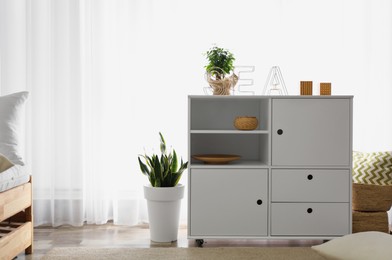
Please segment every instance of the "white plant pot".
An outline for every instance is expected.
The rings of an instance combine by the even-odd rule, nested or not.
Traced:
[[[144,186],[144,194],[147,201],[151,240],[155,242],[172,242],[177,240],[179,224],[179,220],[181,201],[184,195],[184,185],[179,184],[175,187],[160,187]]]

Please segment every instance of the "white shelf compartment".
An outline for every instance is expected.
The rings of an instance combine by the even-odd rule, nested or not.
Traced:
[[[270,100],[266,98],[256,98],[247,96],[234,98],[228,97],[224,97],[216,98],[208,96],[204,98],[195,98],[189,100],[190,116],[192,119],[190,122],[190,131],[199,130],[234,130],[238,131],[234,126],[234,121],[236,117],[246,116],[249,117],[256,117],[259,123],[257,129],[258,130],[269,130],[269,104]]]
[[[241,165],[242,161],[244,165],[249,164],[268,165],[269,159],[268,147],[269,135],[267,134],[242,134],[222,133],[218,134],[214,133],[194,133],[190,135],[190,156],[191,154],[190,163],[191,165],[196,164],[201,161],[192,158],[192,155],[209,154],[229,154],[242,156],[240,160],[232,162]]]

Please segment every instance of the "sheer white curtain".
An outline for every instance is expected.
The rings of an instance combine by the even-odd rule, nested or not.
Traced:
[[[56,226],[62,224],[81,225],[83,222],[101,224],[113,219],[116,224],[135,224],[146,220],[145,214],[139,214],[141,196],[140,192],[142,183],[136,163],[137,153],[142,151],[142,137],[135,129],[143,128],[137,114],[141,112],[133,102],[138,99],[133,90],[136,86],[132,81],[132,56],[138,51],[131,41],[132,32],[127,25],[131,24],[131,10],[127,9],[133,3],[104,1],[27,1],[27,12],[30,16],[28,32],[31,47],[28,66],[31,79],[29,89],[32,93],[30,129],[29,133],[31,142],[29,152],[34,180],[36,224],[51,224]],[[149,139],[156,136],[145,136]]]
[[[294,1],[214,0],[186,1],[174,0],[0,0],[0,90],[2,94],[24,89],[31,91],[28,107],[28,118],[26,159],[34,175],[35,224],[59,225],[63,224],[104,223],[112,218],[115,223],[131,225],[147,220],[141,187],[147,180],[140,174],[136,160],[137,154],[158,149],[158,131],[162,132],[168,141],[183,157],[187,158],[187,94],[204,94],[203,89],[207,85],[204,79],[205,52],[214,43],[231,50],[236,56],[236,65],[256,66],[255,72],[246,76],[254,79],[254,92],[261,95],[269,69],[275,65],[280,66],[289,94],[299,94],[299,80],[313,80],[316,87],[319,82],[332,82],[333,94],[354,94],[354,149],[365,151],[392,150],[392,46],[392,2],[388,0],[344,0],[322,1],[302,0]],[[186,222],[186,198],[183,202],[182,220]],[[187,184],[186,173],[181,182]]]

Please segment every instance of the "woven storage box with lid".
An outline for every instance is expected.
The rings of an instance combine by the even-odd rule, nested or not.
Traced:
[[[258,126],[258,121],[256,117],[242,116],[240,117],[236,117],[234,121],[234,125],[236,129],[241,130],[255,130]]]
[[[320,83],[320,95],[331,95],[331,83]]]
[[[381,185],[359,184],[353,183],[352,196],[352,209],[356,211],[363,211],[370,212],[383,211],[383,212],[387,211],[391,208],[392,202],[392,185]]]
[[[313,82],[311,81],[301,81],[300,84],[300,95],[312,95]]]
[[[387,212],[363,212],[353,211],[352,218],[352,231],[353,233],[369,231],[377,231],[382,232],[389,233],[388,220],[388,216]]]

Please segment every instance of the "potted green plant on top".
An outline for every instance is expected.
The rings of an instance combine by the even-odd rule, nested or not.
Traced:
[[[170,152],[167,151],[165,141],[163,135],[159,132],[160,140],[160,147],[161,155],[153,154],[151,157],[145,154],[138,156],[139,165],[142,173],[148,177],[150,185],[144,185],[144,194],[147,201],[151,240],[155,242],[172,242],[177,240],[178,231],[181,200],[184,194],[184,185],[178,183],[185,169],[187,170],[188,162],[183,162],[182,157],[179,164],[177,155],[174,149]],[[143,158],[145,162],[141,162]]]
[[[234,67],[233,63],[235,60],[234,55],[228,50],[215,46],[208,50],[205,54],[209,63],[205,66],[206,72],[206,77],[208,82],[210,86],[213,90],[213,95],[230,95],[230,89],[234,87],[238,81],[238,77],[233,73]]]

